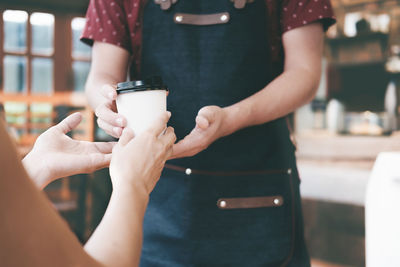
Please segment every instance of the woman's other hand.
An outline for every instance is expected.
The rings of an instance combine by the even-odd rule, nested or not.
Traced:
[[[115,142],[91,142],[74,140],[68,136],[66,134],[77,127],[83,116],[79,113],[74,113],[66,118],[58,124],[50,128],[38,137],[31,152],[23,159],[24,166],[30,176],[38,186],[42,188],[55,179],[81,173],[90,173],[96,170],[109,166],[112,150]]]
[[[157,119],[152,127],[139,135],[135,137],[131,129],[125,128],[117,145],[114,147],[112,159],[110,165],[110,173],[114,190],[121,190],[133,188],[142,192],[147,195],[153,190],[160,176],[166,161],[172,154],[172,148],[176,138],[173,127],[169,127],[165,130],[168,121],[171,113],[167,112]]]

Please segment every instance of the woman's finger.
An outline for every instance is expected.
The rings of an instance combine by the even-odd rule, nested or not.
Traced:
[[[160,138],[162,142],[166,147],[170,147],[174,144],[176,140],[176,136],[172,127],[168,127],[165,132],[164,135],[161,135]]]
[[[78,112],[70,115],[63,120],[61,122],[54,126],[55,129],[59,130],[64,134],[65,134],[76,128],[82,120],[82,115]]]
[[[168,121],[171,116],[171,113],[169,112],[164,112],[159,118],[155,119],[154,124],[150,127],[149,127],[148,131],[152,133],[156,136],[158,136],[162,134],[166,127],[166,125]]]
[[[81,173],[91,173],[95,171],[109,166],[112,157],[111,153],[107,154],[97,153],[92,153],[90,154],[77,156],[77,163],[76,167],[80,166],[80,169],[74,171],[74,174]]]
[[[132,129],[128,128],[124,128],[124,129],[118,143],[122,146],[124,146],[130,142],[134,137],[134,133]]]
[[[93,144],[95,148],[95,150],[105,154],[112,153],[113,147],[118,143],[116,142],[95,142],[91,144]]]
[[[110,153],[108,154],[96,154],[92,156],[93,164],[92,169],[91,173],[92,172],[95,170],[101,169],[109,166],[112,156],[112,154]]]
[[[168,149],[166,153],[166,159],[169,159],[173,154],[173,146],[172,146],[169,148]]]

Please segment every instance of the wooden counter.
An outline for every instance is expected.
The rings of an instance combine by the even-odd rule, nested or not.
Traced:
[[[309,252],[312,258],[322,259],[326,261],[336,263],[340,266],[365,266],[365,229],[364,208],[367,184],[376,158],[380,152],[387,151],[400,150],[400,137],[397,135],[382,137],[356,136],[335,136],[322,132],[314,132],[297,136],[298,150],[297,148],[298,165],[301,181],[302,202],[306,241]]]
[[[395,151],[400,151],[400,135],[384,136],[375,137],[371,136],[350,136],[332,135],[325,132],[314,132],[296,136],[297,144],[297,155],[299,172],[302,180],[301,189],[304,198],[315,199],[340,203],[364,206],[365,192],[371,170],[377,156],[380,152]]]
[[[297,155],[299,158],[334,161],[334,160],[345,161],[351,160],[360,161],[374,161],[376,157],[380,152],[395,151],[400,151],[400,134],[394,134],[390,136],[362,136],[340,135],[333,135],[320,130],[320,132],[314,131],[309,133],[296,136],[296,139],[298,144]]]

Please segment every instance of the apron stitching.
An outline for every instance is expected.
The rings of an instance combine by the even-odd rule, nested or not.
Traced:
[[[291,260],[293,256],[294,252],[295,244],[295,237],[296,239],[295,232],[296,221],[295,214],[295,198],[293,184],[293,176],[291,172],[290,175],[290,187],[292,198],[291,202],[292,204],[291,212],[292,214],[292,241],[291,248],[289,254],[282,264],[281,267],[287,266]]]
[[[274,169],[265,170],[243,171],[210,171],[202,170],[187,168],[171,164],[165,164],[165,168],[167,169],[185,173],[186,175],[195,174],[213,176],[231,176],[252,175],[273,174],[287,174],[291,175],[291,170],[290,168],[286,169]]]

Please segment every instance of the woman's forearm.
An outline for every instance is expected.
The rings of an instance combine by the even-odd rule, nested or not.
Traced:
[[[142,239],[142,222],[148,199],[148,192],[140,190],[133,186],[127,186],[121,190],[114,191],[108,208],[102,222],[88,242],[85,251],[66,223],[57,213],[46,198],[43,193],[39,192],[26,173],[17,155],[16,149],[6,131],[4,126],[0,121],[0,143],[2,148],[0,152],[0,235],[4,242],[0,242],[0,254],[1,264],[5,266],[88,266],[137,266],[140,256],[140,250]]]
[[[0,156],[0,234],[1,238],[0,247],[0,257],[2,266],[94,266],[99,266],[99,264],[85,252],[77,239],[73,234],[66,224],[56,212],[44,195],[35,186],[26,173],[17,155],[16,149],[13,145],[2,123],[0,121],[0,141],[1,145]]]
[[[123,191],[113,192],[106,212],[101,222],[85,246],[86,251],[99,262],[107,266],[138,266],[141,252],[142,240],[143,217],[147,206],[148,196],[145,191],[127,189]]]

